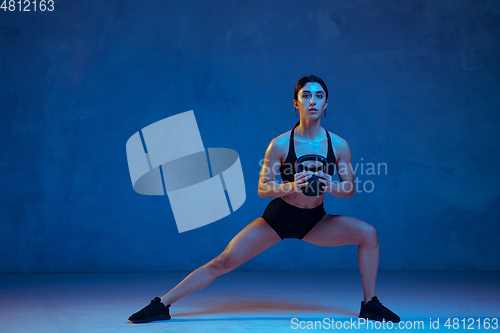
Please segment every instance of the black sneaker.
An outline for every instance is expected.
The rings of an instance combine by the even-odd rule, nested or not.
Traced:
[[[361,318],[370,319],[378,321],[384,321],[398,322],[400,321],[400,317],[386,307],[382,305],[375,295],[372,299],[365,304],[363,300],[361,303],[360,313],[358,317]]]
[[[169,313],[169,309],[170,305],[164,306],[159,297],[155,297],[151,302],[151,303],[139,311],[135,313],[129,317],[129,321],[136,323],[144,323],[159,320],[168,320],[172,318]]]

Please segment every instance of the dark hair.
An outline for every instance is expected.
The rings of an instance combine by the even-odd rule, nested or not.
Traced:
[[[294,100],[298,100],[298,93],[300,89],[304,87],[306,83],[311,82],[316,82],[320,84],[324,90],[326,95],[326,100],[328,100],[328,90],[326,85],[322,79],[314,75],[309,75],[311,76],[305,76],[303,77],[296,83],[294,93]],[[300,120],[295,124],[294,128],[298,126],[300,124]]]
[[[298,93],[300,89],[304,87],[306,83],[311,82],[316,82],[320,84],[324,90],[326,95],[326,100],[328,100],[328,90],[326,85],[322,79],[314,75],[309,75],[311,76],[305,76],[303,77],[296,83],[294,93],[294,100],[298,100]]]

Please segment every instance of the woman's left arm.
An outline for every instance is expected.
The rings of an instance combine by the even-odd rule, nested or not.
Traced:
[[[351,153],[348,144],[342,138],[339,144],[335,145],[337,156],[337,170],[340,181],[333,181],[333,177],[328,174],[321,171],[314,173],[319,177],[319,181],[325,184],[326,190],[328,193],[341,198],[350,198],[354,195],[355,191],[354,175],[353,173],[351,161]]]

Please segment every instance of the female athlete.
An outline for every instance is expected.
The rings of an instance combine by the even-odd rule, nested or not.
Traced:
[[[351,217],[326,214],[323,203],[326,193],[342,198],[350,198],[355,194],[350,150],[347,141],[321,127],[321,117],[326,111],[328,103],[328,91],[324,82],[318,77],[312,75],[301,78],[295,86],[293,105],[300,115],[300,120],[291,131],[282,134],[272,140],[267,148],[259,179],[258,190],[259,196],[266,198],[274,198],[268,205],[263,215],[252,222],[236,235],[220,255],[191,273],[176,286],[163,296],[154,298],[149,305],[131,316],[129,320],[136,323],[170,319],[169,309],[170,305],[192,292],[206,287],[217,277],[233,270],[248,260],[285,238],[296,238],[320,246],[339,246],[349,244],[358,244],[358,263],[361,274],[364,299],[361,304],[359,317],[373,320],[399,322],[400,318],[380,303],[375,294],[376,279],[379,260],[379,244],[375,228],[369,224]],[[328,161],[323,171],[298,171],[295,166],[297,158],[306,155],[319,155]],[[306,196],[302,190],[312,184],[313,179],[323,187],[324,193],[316,196]],[[335,166],[337,166],[339,181],[333,180]],[[278,171],[281,175],[282,182],[277,182]]]

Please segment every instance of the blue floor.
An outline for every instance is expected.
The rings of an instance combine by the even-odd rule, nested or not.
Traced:
[[[358,271],[311,271],[306,272],[284,271],[280,272],[232,272],[220,277],[203,290],[196,291],[171,306],[172,320],[145,324],[132,324],[127,322],[128,316],[144,307],[156,296],[161,296],[188,274],[185,273],[76,274],[0,274],[0,332],[217,332],[293,332],[315,330],[332,331],[331,325],[343,325],[343,331],[390,331],[404,327],[377,327],[375,322],[359,324],[357,316],[362,298],[361,279]],[[377,294],[381,302],[399,315],[406,326],[405,330],[432,331],[429,327],[432,321],[435,329],[439,323],[439,331],[458,332],[473,331],[500,332],[499,322],[492,318],[500,319],[500,272],[381,271],[378,275]]]

